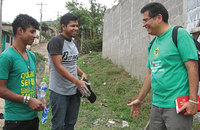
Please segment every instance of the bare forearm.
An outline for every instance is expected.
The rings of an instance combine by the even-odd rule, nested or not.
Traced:
[[[56,70],[65,78],[70,81],[76,84],[78,81],[79,80],[75,77],[68,71],[66,69],[64,66],[60,65],[61,66],[56,66]]]
[[[199,81],[198,72],[198,65],[197,61],[193,61],[189,64],[189,68],[188,66],[186,66],[188,71],[189,85],[189,98],[192,100],[197,101],[198,85]]]
[[[144,82],[139,94],[137,99],[141,101],[144,99],[150,90],[151,88],[151,71],[149,68],[145,78]]]
[[[0,97],[7,100],[15,102],[23,102],[24,98],[24,96],[22,95],[17,94],[13,92],[6,88],[0,88]]]
[[[77,68],[78,76],[82,76],[84,73],[77,65]]]

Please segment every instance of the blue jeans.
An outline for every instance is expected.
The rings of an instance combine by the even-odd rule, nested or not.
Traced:
[[[79,109],[80,105],[80,96],[76,95],[61,95],[56,93],[52,91],[51,90],[50,97],[50,102],[52,110],[52,116],[53,116],[51,120],[52,126],[51,125],[51,130],[74,130],[74,126],[76,123],[78,116]]]

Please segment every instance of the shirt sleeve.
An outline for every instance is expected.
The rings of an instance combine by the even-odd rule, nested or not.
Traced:
[[[11,59],[10,59],[4,55],[2,53],[0,56],[0,67],[1,65],[0,70],[0,79],[8,79],[9,73],[12,67],[12,64]]]
[[[53,37],[49,42],[47,46],[48,53],[51,55],[62,55],[62,50],[64,42],[64,40],[60,37],[62,36],[55,36],[57,37]]]
[[[148,68],[150,68],[150,55],[149,57],[151,49],[153,45],[152,46],[153,42],[152,44],[153,40],[153,38],[150,43],[148,45],[148,58],[146,66]],[[154,41],[155,42],[157,39],[154,40]]]
[[[196,46],[192,37],[187,31],[181,28],[178,29],[177,40],[177,44],[178,50],[183,61],[184,62],[191,60],[198,60],[198,55]]]

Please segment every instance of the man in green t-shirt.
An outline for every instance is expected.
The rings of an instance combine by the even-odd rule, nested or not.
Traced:
[[[35,80],[36,76],[36,58],[34,54],[26,49],[26,45],[31,45],[36,37],[36,29],[39,29],[39,23],[33,18],[25,14],[21,14],[16,17],[12,24],[15,40],[12,46],[7,48],[0,56],[0,97],[5,99],[5,111],[4,116],[5,120],[4,125],[4,130],[39,130],[39,121],[37,111],[41,111],[46,106],[46,102],[44,99],[44,105],[40,100],[36,99],[36,84]]]
[[[148,58],[147,65],[148,71],[145,78],[144,83],[136,100],[127,105],[132,107],[131,110],[131,118],[133,114],[137,119],[140,113],[140,109],[142,104],[142,101],[150,90],[152,88],[153,95],[152,98],[152,104],[150,120],[150,130],[180,129],[184,129],[191,130],[192,128],[193,115],[197,113],[197,106],[198,78],[198,61],[197,49],[195,45],[194,41],[190,35],[184,29],[180,28],[178,29],[177,44],[177,48],[174,44],[172,38],[172,33],[174,26],[168,25],[168,12],[162,4],[155,2],[148,4],[141,9],[141,13],[143,14],[143,25],[147,30],[148,34],[157,36],[154,42],[150,42],[148,49]],[[189,102],[185,103],[183,107],[179,110],[181,111],[185,109],[187,111],[183,114],[177,114],[175,106],[175,99],[180,96],[189,96]]]

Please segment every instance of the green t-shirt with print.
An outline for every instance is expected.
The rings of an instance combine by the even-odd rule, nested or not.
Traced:
[[[159,37],[158,36],[151,47],[151,41],[148,48],[149,52],[148,57],[147,67],[151,69],[151,86],[153,94],[152,99],[152,104],[159,107],[164,108],[175,108],[175,101],[176,97],[181,96],[188,96],[189,94],[189,85],[187,69],[183,63],[192,59],[194,60],[198,60],[197,50],[194,42],[192,38],[188,32],[182,28],[179,28],[177,34],[177,48],[175,45],[172,39],[172,33],[174,26],[171,26],[168,30]]]
[[[29,96],[33,98],[36,98],[36,85],[35,81],[36,73],[36,59],[35,55],[31,52],[27,50],[26,49],[28,56],[28,60],[25,59],[11,47],[9,47],[1,54],[0,55],[0,79],[6,79],[7,81],[6,87],[10,90],[17,94],[25,96]],[[20,102],[14,102],[7,100],[5,100],[5,111],[4,116],[5,120],[14,120],[18,121],[29,120],[36,118],[38,116],[36,112],[30,108],[27,104],[24,104]],[[29,71],[28,66],[30,66],[30,73],[29,75]]]

